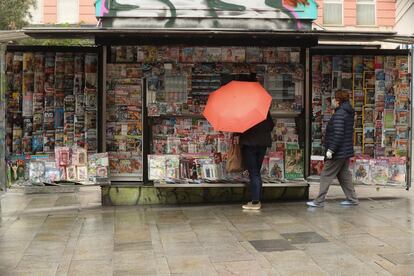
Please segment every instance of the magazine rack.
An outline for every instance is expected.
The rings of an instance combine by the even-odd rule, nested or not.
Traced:
[[[354,142],[355,158],[351,159],[351,169],[353,173],[354,183],[374,186],[403,187],[408,190],[411,185],[412,131],[412,83],[411,79],[412,69],[412,56],[408,50],[368,50],[316,48],[311,50],[311,75],[312,129],[311,142],[312,146],[310,159],[311,169],[311,176],[309,180],[317,181],[318,177],[314,175],[320,173],[323,161],[323,133],[322,129],[330,117],[330,99],[336,89],[344,89],[350,92],[351,100],[356,112]]]

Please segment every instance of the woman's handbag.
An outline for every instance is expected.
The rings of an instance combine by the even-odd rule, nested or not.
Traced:
[[[238,137],[234,137],[233,135],[232,142],[227,158],[226,167],[227,172],[233,173],[236,172],[242,172],[244,169],[241,150],[240,145],[238,142]]]

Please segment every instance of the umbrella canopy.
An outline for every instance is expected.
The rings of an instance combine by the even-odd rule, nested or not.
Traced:
[[[257,82],[232,81],[210,94],[203,114],[213,127],[217,131],[235,132],[242,133],[266,119],[272,99],[266,90]]]

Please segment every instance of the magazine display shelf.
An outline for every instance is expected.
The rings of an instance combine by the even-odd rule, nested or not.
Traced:
[[[230,47],[216,46],[212,47],[162,46],[121,46],[113,46],[107,41],[103,47],[106,57],[103,65],[103,85],[109,85],[108,72],[113,70],[113,64],[126,64],[126,68],[142,68],[142,101],[144,105],[142,112],[143,130],[142,128],[143,176],[142,181],[112,177],[112,185],[102,185],[102,201],[104,205],[112,205],[166,203],[217,202],[244,201],[248,192],[245,183],[235,181],[231,183],[216,183],[199,179],[197,184],[164,184],[160,182],[152,182],[149,172],[151,165],[147,157],[152,154],[166,155],[166,144],[154,153],[154,145],[158,145],[156,140],[166,140],[174,137],[170,131],[158,131],[153,133],[154,126],[165,128],[178,124],[193,122],[193,128],[198,127],[198,135],[212,133],[210,129],[200,130],[206,122],[202,114],[202,106],[205,102],[209,93],[220,87],[221,82],[225,83],[240,74],[249,74],[252,67],[260,80],[272,95],[275,100],[272,106],[271,114],[275,121],[290,122],[290,126],[297,124],[304,125],[305,117],[303,112],[306,98],[305,91],[305,49],[293,46],[279,48],[280,55],[275,54],[276,47]],[[264,183],[263,188],[268,200],[308,198],[308,184],[305,180],[274,183]],[[301,148],[304,153],[305,130],[299,129],[293,138],[297,142],[300,134]],[[244,50],[258,56],[249,57],[257,60],[244,62]],[[107,145],[105,132],[101,132],[104,140],[102,144]],[[234,56],[221,55],[223,48],[226,54],[233,52]],[[201,58],[212,59],[208,62],[195,60]],[[108,104],[103,103],[103,114]],[[242,55],[242,60],[232,60]],[[277,141],[284,143],[283,136]],[[262,61],[262,50],[266,59]],[[182,102],[189,106],[181,106]],[[170,194],[175,194],[172,200]],[[228,151],[222,149],[223,154]],[[209,70],[213,73],[204,73]],[[228,47],[233,51],[227,51]],[[200,148],[204,148],[201,142]],[[104,90],[109,91],[107,86]],[[178,137],[183,137],[181,133]]]
[[[323,165],[323,142],[326,125],[330,118],[332,113],[330,102],[336,90],[341,89],[350,92],[350,101],[355,109],[354,144],[355,157],[350,159],[350,167],[354,183],[359,185],[370,185],[374,187],[397,187],[409,189],[411,185],[412,131],[412,100],[413,88],[411,79],[413,62],[409,50],[363,50],[341,49],[312,49],[310,57],[311,67],[311,110],[312,122],[311,133],[310,176],[308,180],[314,182],[318,181]]]

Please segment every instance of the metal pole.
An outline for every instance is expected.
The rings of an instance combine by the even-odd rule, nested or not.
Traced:
[[[411,46],[408,46],[411,50],[409,54],[409,63],[410,89],[410,100],[409,105],[410,113],[409,132],[408,156],[407,169],[407,189],[408,191],[411,187],[411,183],[413,175],[412,174],[413,172],[412,167],[413,145],[413,137],[412,133],[413,129],[413,110],[412,106],[413,96],[414,91],[413,87],[412,77],[414,65],[414,61],[413,57],[414,53],[414,45],[409,45]]]
[[[6,182],[6,171],[5,148],[5,134],[6,136],[5,127],[5,108],[6,104],[5,100],[6,82],[6,77],[5,72],[6,68],[5,65],[5,61],[6,45],[0,43],[0,191],[5,191],[7,187]]]

